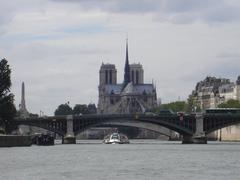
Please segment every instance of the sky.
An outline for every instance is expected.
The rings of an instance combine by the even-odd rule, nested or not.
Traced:
[[[28,0],[0,0],[0,59],[6,58],[12,70],[12,92],[15,96],[15,102],[17,109],[21,98],[21,83],[25,81],[26,105],[29,112],[39,114],[41,110],[45,115],[53,115],[55,110],[60,104],[69,102],[72,107],[76,104],[98,103],[99,70],[102,63],[111,63],[116,65],[119,83],[123,82],[123,75],[125,56],[126,37],[128,37],[130,63],[142,63],[144,70],[144,78],[146,83],[155,82],[157,87],[157,96],[165,103],[180,100],[185,100],[195,87],[196,83],[202,80],[207,76],[213,76],[232,79],[234,82],[240,74],[240,0],[234,0],[139,0]]]

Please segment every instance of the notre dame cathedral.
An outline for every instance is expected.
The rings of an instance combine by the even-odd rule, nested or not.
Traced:
[[[144,72],[143,68],[141,64],[129,64],[128,49],[128,42],[126,42],[126,56],[124,72],[124,79],[123,83],[117,84],[117,71],[114,64],[102,64],[99,73],[99,94],[98,109],[98,113],[107,114],[118,114],[139,113],[143,113],[149,110],[154,107],[157,103],[157,99],[156,88],[153,83],[149,84],[144,84]]]

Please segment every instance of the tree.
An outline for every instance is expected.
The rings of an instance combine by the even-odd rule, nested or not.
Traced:
[[[201,111],[201,109],[198,103],[197,102],[196,97],[192,96],[194,95],[189,95],[187,102],[187,104],[186,111],[190,113],[191,112],[196,112],[194,111],[199,112]]]
[[[91,104],[91,103],[87,105],[85,104],[76,104],[73,109],[73,114],[77,115],[84,114],[95,114],[97,113],[97,109],[95,104]]]
[[[85,104],[76,104],[73,109],[73,114],[79,115],[82,114],[89,114],[88,106]]]
[[[218,108],[240,108],[240,101],[238,100],[231,99],[226,102],[222,103],[218,105]]]
[[[6,59],[2,59],[0,62],[0,97],[1,97],[8,96],[6,95],[10,92],[11,82],[11,77],[10,79],[11,74],[11,70]]]
[[[97,113],[97,109],[95,104],[91,103],[89,105],[88,103],[88,108],[89,114],[96,114]]]
[[[6,59],[2,59],[0,62],[0,118],[4,123],[6,130],[6,132],[10,132],[11,130],[9,126],[9,121],[10,121],[15,117],[16,113],[16,109],[14,103],[14,96],[11,92],[10,94],[11,80],[11,70]]]
[[[55,115],[69,115],[73,114],[73,111],[71,107],[66,103],[64,104],[59,105],[57,109],[55,111]]]
[[[14,98],[13,94],[9,94],[9,95],[0,98],[0,115],[1,119],[9,121],[15,117],[16,113],[16,109],[14,103],[13,105]]]
[[[159,113],[161,109],[167,109],[171,110],[175,112],[184,111],[186,111],[187,105],[188,104],[184,101],[175,101],[177,102],[173,102],[166,104],[162,104],[155,108],[154,108],[153,112],[155,113]]]

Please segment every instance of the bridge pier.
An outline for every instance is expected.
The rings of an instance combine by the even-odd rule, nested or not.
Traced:
[[[67,132],[65,136],[63,137],[62,144],[76,144],[76,137],[74,136],[73,127],[73,115],[68,115],[67,118]]]
[[[193,138],[193,136],[189,135],[183,135],[182,140],[182,144],[193,144],[194,143]]]
[[[207,144],[207,137],[205,136],[198,136],[192,135],[194,136],[188,135],[184,135],[182,139],[182,144]]]
[[[194,143],[199,144],[207,144],[207,137],[203,129],[203,125],[204,121],[203,121],[204,119],[202,114],[197,114],[196,117],[196,131],[194,135],[193,134]]]
[[[196,132],[192,135],[184,135],[183,138],[182,143],[185,144],[207,144],[207,138],[205,132],[203,130],[203,118],[202,114],[197,114],[196,117]]]

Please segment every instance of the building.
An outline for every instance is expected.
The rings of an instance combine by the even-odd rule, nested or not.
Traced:
[[[203,111],[204,110],[208,108],[217,108],[219,104],[226,102],[231,99],[238,100],[240,100],[240,77],[239,75],[236,82],[232,82],[228,79],[223,78],[207,77],[202,81],[198,82],[195,89],[192,94],[194,98],[197,102],[197,103]],[[240,124],[238,125],[230,126],[217,131],[210,134],[209,137],[213,139],[216,139],[228,141],[240,141]]]
[[[107,114],[117,114],[138,113],[136,112],[143,113],[157,105],[157,99],[156,88],[152,82],[148,84],[144,83],[144,72],[143,68],[141,64],[129,64],[128,47],[128,42],[126,42],[126,55],[124,73],[124,81],[121,83],[117,83],[117,72],[116,68],[114,64],[102,64],[99,73],[99,94],[98,109],[98,113]]]
[[[219,87],[219,93],[218,104],[224,103],[225,102],[231,99],[237,100],[238,99],[237,96],[238,96],[237,93],[237,85],[234,83],[232,82],[228,84],[225,84]]]
[[[240,100],[240,75],[235,83],[230,81],[229,79],[212,77],[207,77],[202,81],[198,82],[195,89],[192,94],[196,99],[198,104],[202,110],[209,108],[215,108],[220,104],[225,102],[231,99],[238,100]]]

